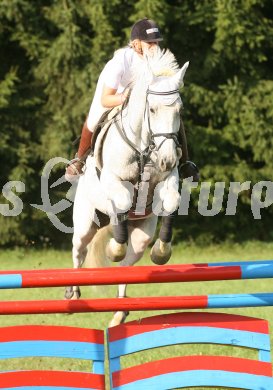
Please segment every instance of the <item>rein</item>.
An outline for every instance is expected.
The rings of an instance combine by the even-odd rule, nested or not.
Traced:
[[[150,156],[153,151],[159,151],[164,142],[168,139],[172,139],[179,148],[181,146],[178,140],[178,134],[173,132],[174,133],[158,133],[156,134],[152,131],[150,123],[149,107],[148,96],[149,94],[160,95],[169,95],[174,94],[179,92],[179,89],[164,92],[160,92],[154,91],[147,89],[146,94],[146,101],[144,113],[144,121],[147,114],[148,130],[150,138],[149,144],[144,150],[140,150],[127,136],[123,124],[123,115],[122,117],[123,105],[120,114],[120,120],[121,128],[118,124],[118,120],[116,123],[117,129],[122,138],[127,144],[135,152],[139,169],[139,173],[138,182],[141,182],[141,177],[144,171],[144,168],[148,161]],[[156,147],[154,140],[155,137],[164,137],[163,141],[162,141],[158,147]]]

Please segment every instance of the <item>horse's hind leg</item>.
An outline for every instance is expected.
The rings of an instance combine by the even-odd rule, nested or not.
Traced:
[[[97,225],[94,223],[92,223],[89,229],[80,233],[74,234],[72,242],[73,242],[72,256],[73,258],[73,268],[81,268],[86,256],[87,252],[87,247],[93,238],[97,230]],[[66,287],[65,294],[65,299],[78,299],[81,295],[79,286],[70,286]]]
[[[73,245],[72,254],[74,268],[80,268],[84,262],[87,252],[87,246],[94,236],[99,225],[99,221],[97,217],[96,211],[92,202],[92,198],[90,195],[90,185],[92,188],[92,175],[88,173],[88,167],[85,175],[80,177],[74,202],[73,213],[73,222],[74,232],[72,241]],[[65,298],[68,299],[77,299],[80,295],[80,290],[78,286],[66,287]]]
[[[156,230],[157,221],[158,217],[153,215],[145,219],[137,220],[133,221],[129,221],[129,236],[128,247],[125,259],[121,261],[120,266],[131,266],[141,259],[143,255],[145,250],[153,238]],[[111,327],[119,324],[125,321],[126,318],[130,312],[116,311],[109,325]],[[127,285],[123,284],[118,286],[118,298],[125,298]]]
[[[109,327],[112,327],[120,324],[124,322],[125,322],[126,318],[129,314],[129,311],[116,311],[112,319],[109,324]],[[123,284],[118,286],[118,291],[117,298],[126,298],[126,291],[127,285],[125,284]]]

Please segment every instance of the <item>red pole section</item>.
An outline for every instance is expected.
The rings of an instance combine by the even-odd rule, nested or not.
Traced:
[[[213,308],[257,307],[268,306],[273,306],[273,293],[253,293],[251,294],[233,294],[221,295],[183,296],[124,298],[111,298],[70,300],[28,301],[4,301],[0,302],[0,315],[37,314],[66,313],[101,312],[118,311],[135,311],[158,310],[169,310]]]
[[[207,308],[208,300],[208,296],[189,296],[179,297],[175,296],[173,297],[153,297],[131,298],[114,298],[110,299],[106,298],[94,299],[66,300],[54,300],[44,301],[40,300],[32,301],[4,301],[0,302],[0,315],[36,314],[70,313],[99,312],[124,311],[155,310],[187,309],[194,308]]]
[[[128,284],[155,283],[189,282],[196,281],[230,280],[241,279],[242,275],[240,266],[214,266],[208,267],[207,264],[189,264],[191,265],[154,266],[117,267],[80,269],[60,269],[38,270],[10,271],[0,272],[0,287],[1,285],[1,277],[5,283],[4,278],[10,275],[17,275],[21,278],[19,282],[11,287],[6,283],[6,288],[23,288],[46,287],[57,287],[75,285],[83,286],[86,285],[105,285]]]

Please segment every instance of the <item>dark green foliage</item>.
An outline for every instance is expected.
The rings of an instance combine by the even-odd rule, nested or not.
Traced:
[[[25,182],[25,192],[16,194],[23,200],[23,211],[18,217],[5,217],[0,214],[0,244],[9,245],[48,241],[55,245],[70,243],[71,235],[62,233],[53,227],[45,213],[32,207],[31,203],[41,204],[40,175],[45,164],[50,158],[58,156],[70,158],[76,150],[71,143],[79,134],[91,102],[98,76],[104,65],[118,47],[126,45],[129,39],[131,25],[137,20],[145,16],[155,19],[160,25],[165,38],[164,45],[173,51],[181,65],[189,60],[190,66],[187,72],[182,96],[184,103],[184,120],[188,133],[190,157],[200,166],[202,181],[226,181],[226,199],[230,181],[251,181],[252,185],[262,180],[271,180],[273,155],[273,76],[273,9],[271,0],[182,0],[171,1],[163,0],[114,1],[100,0],[0,0],[0,134],[0,152],[1,158],[0,189],[10,180],[19,180]],[[272,207],[262,210],[262,220],[254,220],[250,207],[250,192],[243,192],[239,197],[237,216],[225,216],[225,204],[217,217],[201,217],[197,208],[199,189],[193,191],[190,215],[178,217],[176,239],[189,238],[203,242],[227,239],[237,240],[251,238],[272,239],[271,227]],[[65,198],[70,184],[62,184],[52,192],[53,203]],[[69,227],[71,223],[71,207],[61,213],[60,217]],[[53,181],[62,175],[63,166],[56,166]],[[0,204],[9,203],[0,193]]]

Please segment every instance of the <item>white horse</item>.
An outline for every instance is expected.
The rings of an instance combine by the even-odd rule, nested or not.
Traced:
[[[76,194],[73,213],[74,230],[73,241],[73,258],[74,268],[81,267],[86,257],[88,245],[97,234],[96,247],[105,245],[105,238],[110,231],[106,228],[97,233],[98,229],[110,221],[114,236],[108,241],[107,256],[114,261],[121,261],[120,266],[131,266],[140,259],[155,233],[159,213],[169,215],[178,208],[180,200],[178,189],[179,181],[177,165],[181,155],[181,149],[178,140],[182,102],[178,90],[183,84],[183,78],[189,63],[187,63],[180,69],[172,53],[158,49],[153,54],[145,55],[142,69],[136,70],[135,80],[128,103],[113,121],[106,135],[99,136],[103,144],[97,142],[94,157],[88,156],[85,174],[80,177]],[[159,265],[169,260],[171,253],[171,235],[165,232],[156,242],[151,251],[152,260]],[[79,297],[79,288],[75,286],[67,289],[66,297],[74,299]],[[126,313],[116,312],[111,325],[115,325],[124,320]],[[126,297],[126,284],[118,287],[118,297]]]

